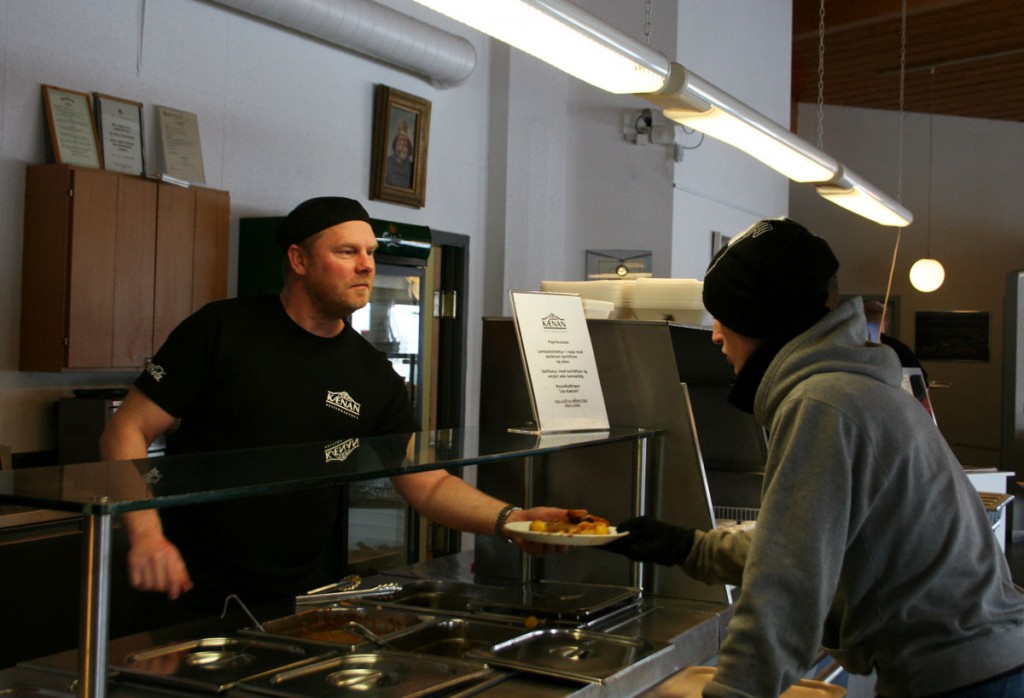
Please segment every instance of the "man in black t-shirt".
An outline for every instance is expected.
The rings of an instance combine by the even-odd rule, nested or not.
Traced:
[[[344,320],[369,302],[375,274],[374,253],[378,245],[365,210],[357,201],[338,197],[321,197],[301,203],[281,223],[276,234],[285,258],[285,282],[281,295],[226,300],[209,304],[182,322],[150,361],[101,436],[101,454],[106,461],[145,458],[148,445],[158,436],[168,432],[168,453],[190,453],[416,432],[417,428],[404,382],[387,359]],[[132,585],[139,590],[161,592],[182,606],[211,613],[231,592],[253,601],[293,596],[321,583],[326,572],[323,556],[337,510],[337,493],[329,487],[280,495],[170,508],[161,516],[154,509],[122,515],[130,544],[128,564]],[[443,470],[393,476],[395,488],[419,513],[445,526],[474,533],[495,534],[504,522],[567,519],[567,511],[544,506],[524,511],[489,496]],[[516,539],[516,545],[536,555],[558,550]]]

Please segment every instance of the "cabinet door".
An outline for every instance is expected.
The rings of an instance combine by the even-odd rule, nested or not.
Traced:
[[[224,191],[202,188],[183,189],[172,185],[160,184],[158,201],[153,340],[154,351],[159,348],[176,325],[193,312],[209,302],[227,297],[228,240],[230,195]]]
[[[146,180],[125,177],[119,180],[115,245],[115,270],[113,304],[113,349],[111,366],[116,367],[140,368],[152,354],[155,249],[156,245],[156,226],[157,184]]]
[[[209,189],[196,189],[192,300],[192,308],[193,312],[209,302],[227,297],[228,245],[230,197],[227,191]]]
[[[115,175],[98,170],[74,169],[71,173],[71,214],[68,232],[70,237],[68,291],[66,322],[66,367],[71,368],[103,368],[112,366],[114,313],[115,251],[118,179]]]
[[[160,183],[157,206],[156,269],[155,267],[152,346],[154,352],[160,347],[172,329],[183,319],[191,313],[192,303],[195,203],[194,190]]]

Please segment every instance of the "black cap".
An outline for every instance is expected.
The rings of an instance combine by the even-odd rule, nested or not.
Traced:
[[[282,251],[286,251],[292,244],[298,244],[314,234],[332,226],[351,221],[363,221],[370,225],[370,219],[368,214],[360,203],[352,199],[341,197],[319,197],[307,200],[295,207],[278,225],[276,230],[277,240]]]
[[[760,339],[796,335],[810,327],[826,314],[830,281],[839,269],[839,263],[827,242],[790,218],[760,220],[734,239],[713,257],[706,273],[703,288],[703,302],[708,312],[726,327],[744,336]]]

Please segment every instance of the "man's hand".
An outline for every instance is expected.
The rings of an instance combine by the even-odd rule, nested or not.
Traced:
[[[530,521],[536,520],[551,521],[568,521],[568,510],[552,507],[535,507],[530,509],[513,511],[509,516],[507,522]],[[547,555],[565,553],[569,546],[538,543],[527,541],[516,535],[509,533],[509,538],[517,547],[535,557],[542,557]]]
[[[163,535],[156,512],[151,510],[125,514],[122,518],[129,536],[130,548],[128,555],[128,574],[132,587],[141,591],[164,592],[172,601],[193,588],[193,583],[178,549]]]

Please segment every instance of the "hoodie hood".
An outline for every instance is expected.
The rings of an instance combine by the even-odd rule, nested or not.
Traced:
[[[765,426],[769,425],[780,404],[799,384],[818,374],[841,372],[864,375],[893,387],[900,387],[902,383],[902,368],[896,353],[886,346],[868,342],[862,298],[854,297],[843,302],[810,328],[786,344],[773,359],[762,379],[755,398],[754,413],[758,422]]]

